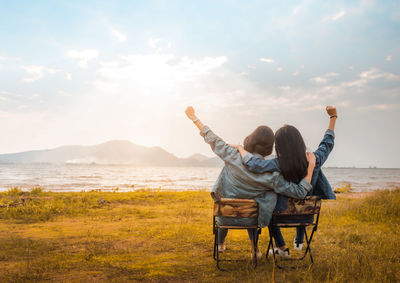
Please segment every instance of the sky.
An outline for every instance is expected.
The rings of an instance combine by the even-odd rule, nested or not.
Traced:
[[[295,125],[300,131],[309,150],[316,150],[330,119],[324,111],[325,105],[335,105],[338,110],[335,147],[325,166],[400,167],[400,63],[400,1],[394,1],[195,1],[39,1],[0,1],[0,153],[53,148],[64,145],[91,145],[118,139],[146,146],[159,146],[179,157],[185,157],[197,153],[214,156],[184,112],[186,106],[192,105],[200,119],[228,143],[239,143],[259,125],[269,125],[274,131],[285,124]]]

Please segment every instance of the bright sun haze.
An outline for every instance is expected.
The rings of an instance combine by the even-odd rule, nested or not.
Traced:
[[[335,105],[338,110],[335,152],[328,160],[326,166],[399,167],[400,69],[400,9],[398,1],[336,1],[330,4],[324,1],[299,1],[280,3],[276,1],[189,1],[126,1],[119,3],[107,1],[28,1],[4,1],[0,13],[0,131],[0,154],[68,145],[91,145],[113,140],[128,140],[138,145],[159,146],[182,158],[199,152],[212,157],[212,153],[184,113],[186,106],[193,105],[200,119],[228,142],[239,143],[259,125],[264,124],[275,130],[284,124],[292,124],[301,131],[309,150],[315,150],[327,126],[328,117],[324,111],[325,105]]]

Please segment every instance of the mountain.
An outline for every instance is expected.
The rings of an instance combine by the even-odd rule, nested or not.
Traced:
[[[9,154],[0,154],[0,163],[65,163],[88,164],[92,163],[101,164],[126,164],[142,166],[219,166],[223,163],[217,158],[209,158],[200,154],[195,154],[188,158],[179,158],[159,147],[148,147],[136,145],[128,141],[120,140],[117,140],[91,146],[64,146],[53,149],[31,151]]]
[[[197,153],[198,154],[194,154],[187,158],[197,160],[202,162],[203,161],[210,159],[210,158],[204,155]]]

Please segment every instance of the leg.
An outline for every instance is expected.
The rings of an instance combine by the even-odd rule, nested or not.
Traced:
[[[305,228],[303,227],[296,227],[296,236],[295,241],[300,244],[304,242],[304,236]]]
[[[283,250],[287,248],[286,247],[284,239],[282,235],[281,230],[279,227],[273,227],[271,228],[273,236],[275,241],[275,245],[279,248]]]
[[[223,244],[225,241],[225,239],[228,233],[228,229],[224,228],[218,228],[218,244]]]

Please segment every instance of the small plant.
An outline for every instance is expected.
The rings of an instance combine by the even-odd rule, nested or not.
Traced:
[[[15,188],[12,188],[7,191],[7,195],[12,196],[18,196],[23,195],[23,191],[19,188],[17,187],[13,187]]]
[[[353,191],[353,187],[352,189],[351,184],[346,184],[343,182],[341,187],[334,188],[334,192],[337,193],[349,193]]]
[[[43,193],[44,192],[42,188],[38,187],[35,187],[30,190],[31,195],[39,195]]]

